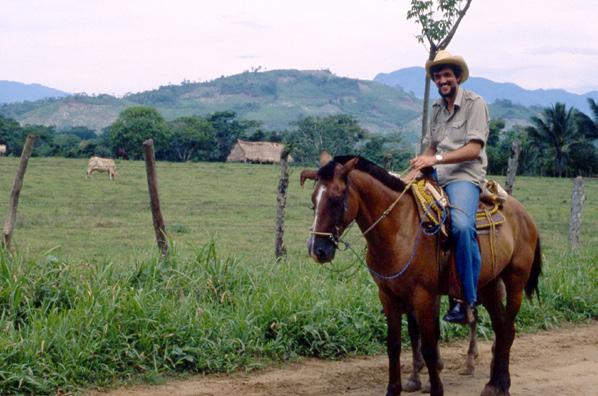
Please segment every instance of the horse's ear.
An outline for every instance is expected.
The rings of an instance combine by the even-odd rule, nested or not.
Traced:
[[[332,157],[332,156],[325,150],[321,152],[320,157],[320,167],[322,167],[329,163],[333,158]]]
[[[357,157],[355,157],[345,163],[342,168],[341,172],[341,176],[344,176],[354,169],[357,164],[359,160],[359,158]]]
[[[301,172],[300,177],[300,184],[303,188],[304,183],[306,179],[316,180],[317,178],[317,171],[315,170],[311,170],[305,169]]]

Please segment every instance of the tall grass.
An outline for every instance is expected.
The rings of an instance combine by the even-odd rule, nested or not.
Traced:
[[[379,351],[384,332],[382,317],[373,301],[375,294],[366,276],[361,275],[345,281],[330,273],[324,275],[315,268],[287,262],[272,262],[256,265],[218,256],[215,245],[211,243],[197,251],[194,258],[183,260],[171,256],[163,262],[157,259],[140,262],[125,270],[119,270],[109,263],[99,263],[82,266],[69,265],[51,256],[35,261],[0,253],[0,304],[2,308],[0,348],[0,393],[51,393],[57,390],[72,391],[88,384],[102,386],[140,376],[150,377],[166,371],[216,372],[255,367],[272,360],[292,359],[302,355],[334,357],[352,353],[370,353]]]
[[[303,356],[335,358],[352,354],[369,354],[383,352],[386,330],[375,287],[366,269],[350,255],[341,255],[332,267],[313,264],[305,255],[304,240],[311,214],[308,209],[309,189],[290,188],[287,221],[288,261],[277,261],[272,258],[276,167],[211,164],[159,164],[160,187],[165,204],[165,214],[171,237],[171,255],[162,261],[156,254],[141,163],[120,163],[121,178],[115,184],[96,177],[86,181],[77,171],[85,168],[80,160],[34,159],[26,179],[15,237],[20,249],[13,255],[0,251],[0,394],[30,394],[75,393],[87,387],[105,387],[128,381],[154,381],[167,374],[224,372],[260,367],[274,361],[291,360]],[[566,246],[567,203],[570,196],[570,180],[520,178],[514,194],[527,206],[539,225],[544,243],[544,275],[540,281],[541,302],[524,303],[518,319],[518,329],[528,331],[553,327],[567,321],[582,321],[598,317],[598,269],[596,184],[588,183],[582,238],[585,247],[574,253]],[[465,328],[443,324],[442,332],[444,340],[465,334]],[[492,337],[491,327],[482,309],[480,335]],[[348,236],[356,247],[363,243],[357,231]],[[0,171],[0,187],[9,185],[9,177]]]
[[[35,261],[0,253],[0,330],[0,394],[48,394],[56,392],[74,392],[86,386],[102,387],[125,381],[154,380],[165,373],[226,372],[240,368],[251,369],[275,361],[294,359],[300,356],[338,357],[350,354],[371,354],[383,351],[385,325],[377,298],[377,291],[364,268],[349,277],[301,262],[268,262],[252,263],[219,256],[213,242],[196,251],[194,258],[181,259],[173,255],[162,261],[157,258],[143,261],[124,269],[109,263],[72,265],[50,256]],[[519,318],[519,327],[525,330],[553,327],[564,321],[578,321],[598,316],[597,275],[595,260],[591,256],[567,254],[547,259],[546,274],[542,282],[542,303],[525,303]],[[454,326],[444,326],[443,332],[445,340],[463,334],[464,330]],[[483,316],[480,325],[481,334],[490,336],[491,332],[487,317]],[[557,270],[564,261],[566,269]]]

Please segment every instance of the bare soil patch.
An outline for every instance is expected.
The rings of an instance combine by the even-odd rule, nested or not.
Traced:
[[[195,376],[184,380],[176,380],[163,385],[129,387],[105,392],[91,391],[87,396],[228,396],[232,395],[243,396],[294,395],[310,396],[331,395],[376,396],[385,394],[387,362],[386,355],[371,357],[359,357],[338,361],[324,361],[316,359],[307,359],[300,363],[287,365],[281,368],[271,368],[255,372],[224,375]],[[598,321],[589,325],[563,328],[534,334],[518,334],[513,345],[511,361],[511,394],[521,396],[552,395],[569,396],[598,396]],[[441,345],[441,352],[446,366],[441,374],[446,395],[472,396],[479,395],[488,378],[492,341],[480,341],[476,372],[473,376],[464,376],[457,374],[465,361],[466,340]],[[409,365],[410,353],[406,350],[402,355],[402,361]],[[407,377],[409,367],[405,367],[403,379]]]

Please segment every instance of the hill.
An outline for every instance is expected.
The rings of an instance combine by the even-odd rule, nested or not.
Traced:
[[[59,97],[64,97],[70,95],[69,93],[38,84],[26,84],[18,82],[0,80],[0,104],[5,103],[10,103],[28,101],[36,101],[41,99]]]
[[[413,82],[404,88],[394,85],[391,77],[378,75],[376,81],[360,80],[336,76],[327,71],[274,70],[263,72],[247,72],[200,83],[185,83],[178,85],[161,86],[157,89],[128,95],[120,99],[109,95],[88,96],[79,95],[0,105],[0,114],[17,120],[22,124],[52,125],[60,129],[78,126],[85,126],[100,132],[112,123],[125,108],[137,105],[153,106],[168,120],[190,115],[206,115],[219,111],[235,111],[241,118],[261,121],[265,129],[282,130],[290,128],[292,123],[305,116],[323,116],[340,113],[348,114],[358,119],[363,127],[374,133],[401,133],[406,142],[415,143],[418,139],[421,126],[421,100],[407,90],[416,90],[422,82],[414,77],[401,80]],[[490,104],[491,118],[504,118],[508,127],[517,124],[526,125],[531,116],[539,112],[540,108],[529,107],[506,100],[497,100]]]
[[[526,106],[537,106],[548,107],[557,102],[564,102],[569,107],[574,107],[587,114],[592,115],[586,98],[592,98],[598,102],[598,91],[593,91],[580,95],[560,89],[544,89],[528,90],[512,83],[501,83],[478,77],[471,77],[462,85],[467,89],[471,89],[485,98],[488,103],[493,103],[498,100],[508,100],[515,104]],[[380,73],[373,80],[394,87],[399,87],[418,98],[423,98],[425,69],[421,67],[411,67],[394,71],[390,73]],[[430,94],[434,98],[438,98],[437,92],[433,89]]]
[[[67,98],[0,106],[0,113],[17,120],[22,124],[54,125],[59,128],[82,125],[99,130],[111,124],[122,109],[134,105],[146,105],[155,107],[167,120],[193,114],[205,115],[218,111],[233,110],[242,118],[262,121],[265,128],[279,130],[288,128],[291,123],[304,116],[323,116],[339,113],[349,114],[358,119],[362,126],[375,133],[394,133],[399,132],[409,135],[414,133],[404,127],[419,116],[422,102],[411,95],[376,82],[339,77],[325,71],[276,70],[264,72],[248,72],[201,83],[184,83],[180,85],[163,86],[155,90],[129,95],[119,99],[107,95],[93,96],[72,96]]]

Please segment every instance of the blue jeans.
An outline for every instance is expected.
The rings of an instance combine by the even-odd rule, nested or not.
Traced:
[[[477,298],[477,286],[481,265],[481,258],[479,246],[476,237],[475,219],[480,193],[480,189],[475,184],[465,181],[456,181],[445,185],[444,188],[448,196],[451,206],[450,210],[451,222],[450,229],[453,247],[453,254],[455,254],[457,271],[462,284],[464,297],[468,304],[472,304],[476,302]]]

